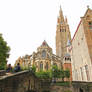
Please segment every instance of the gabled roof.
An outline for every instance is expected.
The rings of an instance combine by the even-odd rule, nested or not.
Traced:
[[[73,41],[78,30],[81,23],[81,21],[80,21],[77,28],[71,41],[72,42]]]
[[[70,54],[68,53],[66,53],[64,57],[70,57]]]
[[[85,14],[84,13],[84,18],[88,13],[88,12],[92,11],[89,7],[88,8]]]
[[[49,47],[46,41],[45,40],[43,41],[41,46],[48,46]]]
[[[82,21],[80,21],[77,28],[73,37],[71,41],[73,41],[77,32]],[[84,13],[84,18],[88,13],[88,12],[92,11],[88,6],[88,10],[87,8],[85,15]]]

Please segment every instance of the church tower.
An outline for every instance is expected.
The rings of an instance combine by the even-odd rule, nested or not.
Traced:
[[[64,56],[67,52],[67,44],[68,40],[71,40],[71,37],[68,23],[67,22],[67,18],[65,17],[64,19],[63,13],[60,5],[59,17],[58,15],[57,23],[56,36],[56,55],[62,58],[62,60]]]

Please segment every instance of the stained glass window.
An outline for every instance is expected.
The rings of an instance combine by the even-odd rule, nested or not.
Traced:
[[[46,51],[44,49],[42,52],[42,57],[45,58],[46,56]]]
[[[41,61],[40,66],[40,70],[43,70],[43,63]]]
[[[46,70],[48,70],[48,62],[46,62]]]

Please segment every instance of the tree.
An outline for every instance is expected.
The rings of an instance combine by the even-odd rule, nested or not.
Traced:
[[[63,70],[59,71],[61,72],[61,77],[64,82],[65,75],[65,71]]]
[[[68,78],[70,77],[70,70],[68,69],[66,70],[65,71],[65,77]]]
[[[56,78],[60,78],[60,73],[61,73],[57,66],[55,65],[53,65],[52,68],[52,82],[56,83],[54,82],[56,82]]]
[[[32,70],[35,74],[36,70],[36,67],[34,66],[32,66]]]
[[[53,65],[52,68],[52,77],[57,78],[58,78],[58,72],[59,74],[58,70],[58,67],[55,65]]]
[[[4,40],[2,36],[2,34],[0,34],[0,70],[1,70],[5,69],[7,62],[7,58],[9,58],[9,54],[10,48],[11,47],[7,46],[7,42],[5,41]]]

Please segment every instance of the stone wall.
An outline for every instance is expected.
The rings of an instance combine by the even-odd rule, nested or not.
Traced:
[[[39,85],[40,82],[39,81],[32,72],[27,71],[23,71],[21,72],[20,72],[6,76],[4,76],[1,78],[0,79],[0,92],[26,92],[30,90],[34,90],[35,91],[40,90],[39,86],[40,84]]]
[[[71,85],[66,85],[64,86],[65,85],[60,86],[62,85],[57,85],[56,83],[52,83],[49,81],[50,82],[46,81],[47,82],[42,81],[41,83],[42,87],[41,92],[92,92],[92,82],[88,82],[74,81],[69,84]]]
[[[31,71],[25,70],[27,71],[24,71],[8,75],[8,76],[6,75],[1,78],[0,76],[0,92],[92,92],[92,82],[84,82],[74,81],[69,85],[64,85],[60,86],[62,85],[57,85],[56,83],[52,83],[52,81],[50,80],[45,79],[41,80],[36,77]]]

